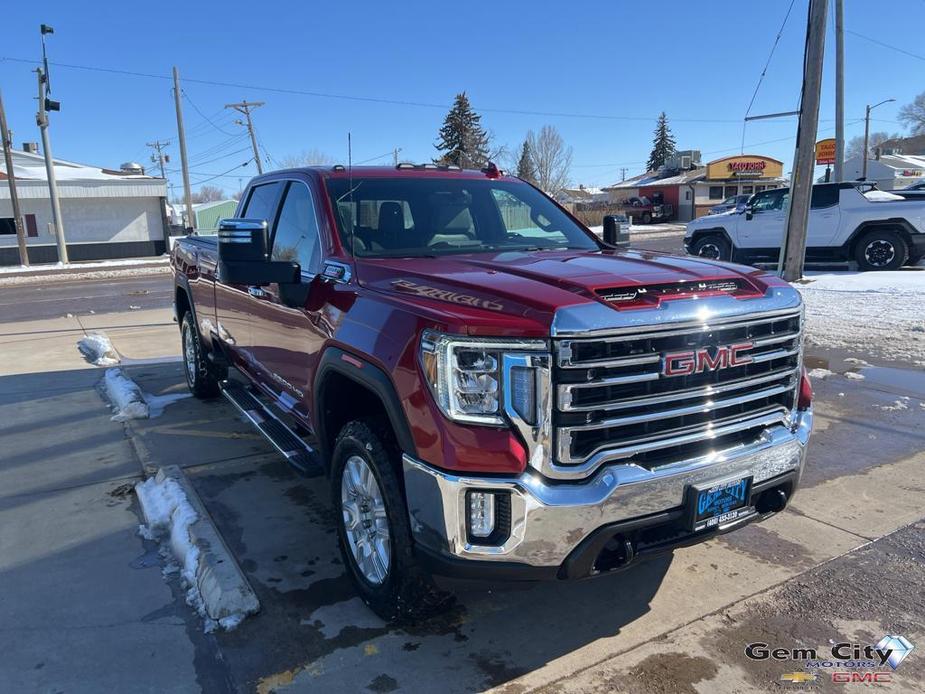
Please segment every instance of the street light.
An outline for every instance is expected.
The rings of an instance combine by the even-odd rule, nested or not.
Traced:
[[[894,97],[880,102],[872,106],[868,105],[866,106],[865,127],[862,170],[862,180],[866,180],[867,176],[868,147],[870,114],[873,109],[886,103],[895,102]]]

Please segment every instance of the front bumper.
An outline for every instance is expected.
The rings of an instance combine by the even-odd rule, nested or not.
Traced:
[[[623,543],[641,544],[637,530],[666,534],[664,542],[654,542],[650,545],[664,549],[696,542],[771,514],[756,514],[738,522],[695,534],[682,532],[683,503],[688,485],[752,474],[754,491],[783,488],[788,499],[799,482],[812,425],[812,410],[796,413],[793,426],[768,429],[758,443],[664,466],[652,471],[633,465],[609,465],[581,482],[551,482],[531,470],[515,477],[463,476],[439,470],[405,455],[403,461],[406,494],[413,536],[420,553],[447,573],[476,576],[492,573],[510,578],[578,577],[598,572],[595,562],[611,539],[618,536]],[[480,489],[510,492],[510,535],[496,547],[473,544],[467,537],[466,491]],[[639,547],[626,547],[631,560]]]

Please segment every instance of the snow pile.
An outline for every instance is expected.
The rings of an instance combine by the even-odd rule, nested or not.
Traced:
[[[897,411],[908,410],[911,398],[907,396],[902,396],[887,405],[877,405],[878,408],[884,411]]]
[[[65,270],[87,270],[105,268],[109,269],[135,266],[140,265],[165,265],[169,263],[169,256],[163,255],[158,257],[118,259],[114,259],[66,264],[62,263],[55,263],[25,266],[21,265],[7,266],[0,267],[0,275],[7,274],[15,274],[23,272],[34,273],[56,273]]]
[[[834,375],[834,372],[827,369],[821,368],[812,368],[808,373],[809,379],[814,379],[823,380],[830,376]]]
[[[257,612],[259,605],[254,596],[252,605],[243,603],[245,609],[231,612],[226,609],[216,611],[215,594],[209,604],[210,589],[214,594],[214,586],[210,585],[207,568],[209,560],[204,556],[210,552],[208,543],[201,552],[197,537],[201,530],[193,527],[202,524],[200,517],[180,483],[174,477],[160,474],[135,485],[135,489],[146,523],[139,526],[138,533],[146,539],[157,541],[161,546],[161,555],[167,562],[163,570],[165,575],[179,571],[181,582],[186,591],[186,601],[204,619],[204,632],[209,633],[218,628],[229,630],[236,628],[249,612]],[[216,615],[224,613],[223,617],[216,619],[210,616],[210,611]]]
[[[190,528],[198,519],[198,515],[189,502],[181,486],[173,479],[168,478],[158,483],[154,477],[135,485],[135,492],[144,511],[147,525],[139,525],[139,534],[148,540],[166,541],[173,556],[179,564],[180,576],[187,590],[186,601],[202,616],[209,622],[198,587],[197,574],[200,552],[190,536]],[[164,573],[171,573],[169,565]]]
[[[103,383],[108,398],[116,411],[112,417],[112,421],[124,421],[130,419],[139,419],[148,418],[150,413],[149,407],[139,387],[118,368],[113,368],[106,371]]]
[[[112,366],[118,364],[120,360],[119,356],[108,337],[104,334],[100,333],[94,333],[83,336],[77,343],[78,349],[87,361],[98,366]]]
[[[806,282],[793,285],[802,293],[806,307],[807,342],[821,347],[863,352],[882,358],[925,366],[925,275],[925,271],[905,270],[907,271],[808,273]]]

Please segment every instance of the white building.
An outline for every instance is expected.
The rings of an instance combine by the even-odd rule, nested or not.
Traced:
[[[166,251],[168,227],[165,215],[166,181],[129,170],[110,170],[56,159],[54,163],[69,259],[73,261],[161,255]],[[18,194],[27,232],[30,261],[34,263],[57,262],[57,251],[44,158],[30,151],[12,150],[13,166]],[[0,265],[12,265],[20,262],[4,158],[0,157]]]
[[[888,190],[900,189],[912,184],[925,180],[925,156],[921,156],[901,154],[883,154],[878,157],[876,155],[868,159],[866,180],[876,182],[881,190]],[[844,174],[845,180],[859,179],[862,175],[863,160],[858,156],[845,161],[844,168]]]

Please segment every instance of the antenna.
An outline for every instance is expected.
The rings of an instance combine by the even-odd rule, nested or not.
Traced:
[[[356,222],[359,211],[355,205],[353,193],[354,193],[352,178],[352,135],[348,130],[348,183],[349,199],[351,211],[350,218],[350,242],[351,254],[353,257],[354,269],[354,273],[359,284],[358,269],[358,263],[356,254],[355,239],[355,234]]]

